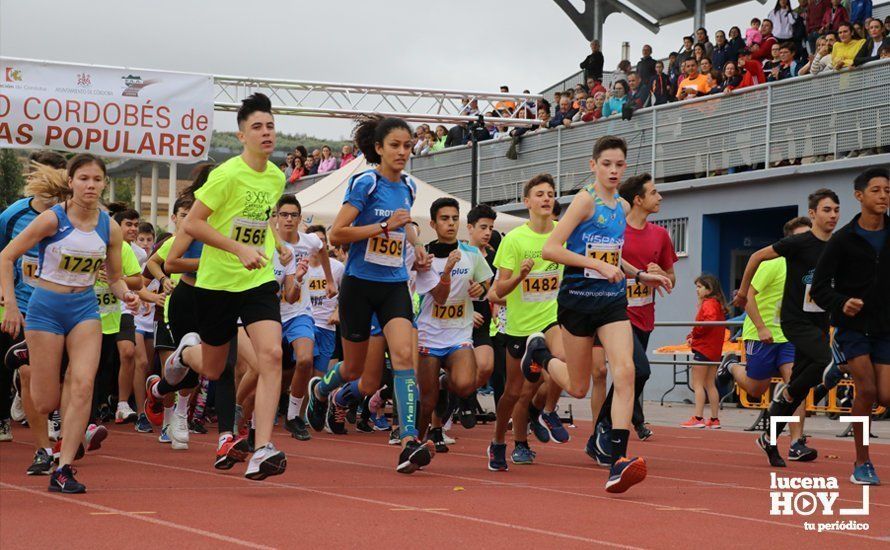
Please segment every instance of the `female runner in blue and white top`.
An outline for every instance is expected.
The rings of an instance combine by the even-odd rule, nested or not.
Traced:
[[[416,184],[403,170],[412,150],[412,130],[403,120],[392,118],[368,117],[357,125],[354,136],[367,161],[379,165],[350,179],[346,197],[328,236],[333,245],[351,244],[340,291],[340,318],[344,361],[330,370],[323,379],[314,378],[310,383],[310,398],[307,414],[310,425],[318,431],[326,423],[331,431],[342,433],[343,411],[349,403],[378,389],[361,387],[354,381],[362,375],[370,336],[371,316],[376,313],[387,341],[394,372],[394,393],[400,418],[402,450],[397,468],[401,473],[411,473],[428,464],[435,452],[433,446],[417,442],[416,419],[417,386],[414,370],[414,346],[412,342],[412,303],[406,283],[410,277],[405,263],[406,249],[414,243],[417,263],[429,268],[429,260],[424,249],[416,244],[415,230],[410,225],[410,211],[416,195]],[[330,401],[326,419],[323,408],[323,400]]]
[[[0,253],[0,284],[7,299],[2,329],[15,337],[24,325],[25,337],[31,352],[31,394],[38,413],[46,415],[61,406],[60,378],[63,352],[67,351],[68,365],[65,381],[70,395],[63,419],[62,445],[59,465],[50,478],[49,491],[82,494],[86,487],[75,480],[71,463],[81,442],[89,418],[94,379],[98,367],[102,335],[98,306],[93,288],[98,270],[104,265],[113,295],[135,311],[140,299],[121,281],[121,230],[100,207],[100,197],[105,185],[106,174],[104,162],[92,155],[80,154],[71,159],[68,165],[68,182],[71,192],[70,198],[41,214]],[[39,243],[39,260],[37,285],[28,304],[28,319],[24,322],[15,299],[13,268],[15,261],[35,245]]]
[[[608,492],[623,492],[646,477],[646,462],[641,458],[625,458],[634,397],[634,375],[632,333],[627,311],[625,272],[648,286],[670,288],[670,282],[666,277],[648,273],[624,262],[621,257],[626,225],[625,216],[630,206],[616,193],[626,167],[626,144],[622,138],[605,136],[596,141],[590,165],[595,181],[574,197],[565,215],[546,242],[542,254],[544,258],[565,265],[564,277],[558,296],[558,320],[561,327],[567,362],[549,361],[542,335],[529,337],[527,354],[538,358],[540,366],[548,370],[553,380],[572,395],[581,396],[586,394],[591,379],[592,351],[595,340],[602,344],[611,366],[615,389],[613,405],[613,462],[606,488]]]

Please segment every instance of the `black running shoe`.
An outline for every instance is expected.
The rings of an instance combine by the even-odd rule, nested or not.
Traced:
[[[4,361],[7,368],[14,371],[21,367],[21,366],[29,364],[29,353],[26,341],[24,340],[10,347],[5,354]]]
[[[410,474],[425,466],[429,465],[435,453],[435,447],[433,443],[429,441],[422,443],[416,440],[412,440],[407,442],[406,446],[401,451],[397,468],[397,472],[406,474]]]
[[[803,462],[807,462],[815,460],[818,456],[818,452],[816,449],[810,448],[806,445],[807,439],[805,436],[792,443],[790,447],[788,456],[789,460]]]
[[[738,355],[730,353],[725,356],[718,367],[716,374],[716,383],[718,387],[726,386],[735,380],[730,368],[734,364],[739,363],[740,359]]]
[[[521,359],[521,367],[524,377],[530,382],[535,383],[540,379],[543,366],[535,362],[533,358],[534,352],[543,349],[547,349],[545,338],[544,334],[539,332],[531,335],[527,338],[526,349]]]
[[[648,428],[645,424],[641,424],[634,427],[638,437],[641,441],[645,441],[653,436],[652,430]]]
[[[442,428],[431,428],[428,435],[428,438],[434,445],[436,453],[446,453],[449,451],[448,447],[445,442]]]
[[[86,492],[86,487],[77,481],[74,477],[76,470],[69,465],[66,465],[53,471],[51,475],[48,488],[49,492],[58,492],[68,494],[78,494]]]
[[[470,429],[474,428],[477,422],[476,414],[477,406],[476,392],[473,392],[469,397],[460,399],[458,414],[458,418],[461,425],[466,429]]]
[[[50,475],[53,469],[53,457],[43,449],[41,447],[35,454],[34,460],[27,470],[27,475]]]
[[[327,411],[325,419],[325,431],[337,435],[344,435],[348,433],[346,427],[347,407],[342,407],[336,403],[336,396],[340,389],[329,395]]]
[[[194,420],[189,421],[189,432],[195,434],[207,434],[208,432],[202,421],[196,419],[192,419]]]
[[[302,441],[307,441],[311,439],[310,433],[306,424],[302,417],[297,416],[292,419],[286,420],[285,427],[291,434],[293,438]]]
[[[758,447],[763,450],[769,460],[769,464],[773,467],[786,467],[786,463],[779,453],[777,446],[769,444],[767,434],[763,433],[758,437],[757,442]]]
[[[351,424],[355,425],[357,420],[358,410],[358,403],[353,403],[347,408],[346,415],[346,421]]]
[[[368,418],[359,418],[356,423],[356,430],[363,433],[371,433],[375,430]]]
[[[310,381],[308,387],[308,393],[309,399],[306,412],[306,419],[314,431],[321,432],[325,427],[325,419],[327,408],[327,403],[321,400],[316,397],[316,387],[321,381],[321,377],[313,377]]]

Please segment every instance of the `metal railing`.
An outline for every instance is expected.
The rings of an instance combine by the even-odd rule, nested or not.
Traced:
[[[540,95],[549,101],[553,101],[553,94],[558,91],[572,90],[578,84],[586,84],[584,76],[584,70],[575,73],[540,92]],[[617,72],[609,71],[603,71],[603,77],[602,84],[608,89],[617,78]]]
[[[658,181],[679,180],[756,168],[770,169],[770,165],[782,160],[838,158],[849,152],[890,146],[890,63],[885,60],[852,70],[796,78],[751,87],[739,91],[637,110],[630,121],[615,116],[588,123],[526,133],[518,144],[516,161],[506,158],[511,139],[485,141],[480,144],[478,201],[496,204],[519,202],[523,183],[534,175],[545,171],[554,175],[560,195],[572,194],[591,179],[588,163],[593,142],[606,133],[621,136],[628,142],[628,176],[644,172],[652,173]],[[411,159],[409,170],[419,178],[448,193],[470,201],[471,150],[467,147],[458,147]]]

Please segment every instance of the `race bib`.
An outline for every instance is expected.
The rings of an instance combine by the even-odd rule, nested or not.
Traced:
[[[460,327],[465,324],[465,317],[468,309],[465,301],[453,301],[442,305],[435,303],[432,304],[432,308],[431,315],[435,325],[444,328],[451,328]]]
[[[29,256],[23,256],[21,264],[24,282],[29,285],[34,286],[35,284],[38,267],[38,258]]]
[[[67,249],[63,248],[60,252],[60,261],[58,266],[60,270],[78,274],[92,274],[98,271],[103,265],[105,258],[104,253],[96,252],[87,252]]]
[[[327,285],[327,281],[322,278],[310,278],[308,281],[308,288],[310,293],[311,305],[314,308],[318,308],[322,306],[326,297]]]
[[[106,314],[115,312],[118,308],[118,300],[108,286],[97,286],[95,289],[99,310],[101,314]]]
[[[264,221],[237,217],[232,220],[231,238],[238,242],[249,246],[261,252],[265,252],[265,241],[268,222]]]
[[[807,284],[806,286],[803,307],[803,312],[814,313],[824,313],[824,310],[817,305],[812,299],[811,294],[811,284]]]
[[[403,258],[405,234],[395,232],[389,234],[389,238],[383,235],[379,235],[369,238],[365,255],[365,261],[374,264],[389,267],[400,267],[405,263]]]
[[[628,279],[626,293],[628,303],[628,307],[639,307],[654,303],[654,296],[653,289],[639,282],[635,279]]]
[[[530,273],[521,283],[521,293],[522,301],[529,302],[542,302],[556,299],[559,288],[559,271],[554,270]]]
[[[622,248],[620,244],[600,243],[587,242],[586,256],[594,259],[599,260],[616,267],[621,265]],[[585,268],[584,274],[585,278],[602,279],[607,278],[595,269]]]

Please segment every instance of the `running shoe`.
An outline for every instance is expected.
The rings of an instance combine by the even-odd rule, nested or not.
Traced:
[[[605,486],[607,492],[614,493],[622,493],[626,491],[634,485],[639,483],[644,480],[647,474],[647,468],[645,459],[638,457],[630,458],[622,457],[611,466],[609,478]]]
[[[172,416],[170,424],[168,427],[168,434],[171,439],[172,448],[175,450],[187,450],[189,446],[189,435],[187,415],[175,412]]]
[[[786,384],[782,382],[776,384],[773,394],[772,401],[778,403],[786,403],[788,402],[783,394]]]
[[[530,449],[527,442],[516,442],[513,452],[511,454],[511,459],[514,464],[521,465],[528,465],[533,464],[536,454],[533,450]]]
[[[346,422],[353,425],[356,424],[358,416],[359,416],[358,403],[352,403],[347,409],[345,417]]]
[[[307,426],[303,418],[298,415],[291,419],[285,421],[285,427],[291,434],[293,438],[302,441],[307,441],[312,439]]]
[[[255,451],[249,462],[244,476],[249,479],[258,481],[263,480],[270,476],[280,475],[283,474],[287,466],[287,460],[284,453],[277,450],[271,442]]]
[[[314,431],[320,432],[325,428],[325,424],[327,408],[327,403],[316,396],[316,387],[323,380],[319,377],[314,377],[309,381],[308,390],[308,396],[309,400],[307,405],[306,414],[307,421]]]
[[[476,393],[474,392],[468,397],[460,399],[458,411],[458,420],[465,429],[470,429],[474,428],[477,422],[476,413]]]
[[[48,436],[51,441],[58,441],[61,436],[61,421],[60,416],[58,411],[54,411],[50,417],[48,421],[47,427],[48,431]]]
[[[130,407],[128,403],[124,403],[119,405],[116,411],[115,416],[115,424],[123,424],[127,423],[134,422],[138,419],[138,414]]]
[[[4,357],[4,362],[7,368],[14,371],[21,367],[21,366],[29,364],[29,353],[26,341],[22,341],[15,344],[8,349]]]
[[[638,437],[641,441],[645,441],[651,438],[655,434],[646,424],[640,424],[634,427]]]
[[[142,433],[152,433],[153,431],[151,424],[148,419],[145,413],[139,415],[135,424],[135,431]]]
[[[826,390],[830,390],[836,387],[845,376],[845,373],[841,370],[840,366],[836,361],[832,361],[823,371],[822,382],[826,389]]]
[[[5,442],[13,440],[13,436],[10,424],[10,420],[0,420],[0,442]]]
[[[773,445],[770,445],[767,434],[763,432],[756,441],[758,446],[767,456],[769,463],[772,467],[786,467],[786,463],[779,453],[777,446]]]
[[[445,453],[449,452],[448,446],[445,444],[442,428],[431,428],[429,431],[428,438],[434,445],[436,453]]]
[[[60,458],[62,442],[61,437],[54,445],[52,450],[53,456],[54,461],[58,462]],[[75,461],[79,460],[83,458],[85,454],[85,449],[83,445],[84,444],[80,444],[77,451],[74,459]]]
[[[491,443],[488,447],[488,469],[491,471],[508,471],[508,464],[506,458],[506,444],[501,444]]]
[[[233,423],[234,431],[240,433],[242,428],[243,412],[243,406],[236,404],[235,409]],[[276,416],[276,422],[277,420],[277,414]]]
[[[389,445],[399,445],[401,442],[399,431],[397,428],[390,431],[390,434],[388,442]]]
[[[326,417],[325,415],[325,431],[332,434],[340,435],[344,435],[348,433],[346,427],[346,418],[349,407],[343,407],[337,404],[336,397],[340,390],[339,388],[329,395]]]
[[[97,420],[101,423],[106,423],[113,422],[115,414],[112,408],[107,403],[103,403],[99,405],[97,416]]]
[[[734,382],[734,377],[730,368],[730,366],[740,362],[740,359],[738,355],[731,353],[724,356],[716,372],[716,383],[718,387],[724,386],[730,383]]]
[[[706,427],[709,429],[721,429],[721,425],[719,419],[714,418],[716,419],[709,419],[705,421]]]
[[[453,445],[457,442],[454,438],[450,437],[448,433],[447,432],[448,426],[447,422],[446,425],[442,427],[443,431],[443,441],[444,441],[446,445]]]
[[[103,425],[91,424],[86,428],[84,439],[86,443],[86,449],[89,451],[94,451],[100,449],[102,443],[107,437],[109,433],[107,429]]]
[[[550,440],[550,434],[546,427],[541,423],[540,419],[541,411],[532,405],[529,405],[528,412],[529,410],[529,426],[530,430],[538,440],[540,443],[548,443]]]
[[[431,460],[435,455],[435,447],[431,440],[423,443],[413,439],[408,441],[406,445],[402,450],[399,457],[399,461],[396,469],[398,473],[410,474],[430,464]]]
[[[376,431],[391,431],[392,427],[386,417],[382,412],[377,413],[371,413],[370,420],[373,425],[373,429]]]
[[[597,445],[597,434],[595,433],[590,436],[585,447],[585,453],[596,462],[598,466],[605,467],[610,467],[612,460],[610,454],[601,453]]]
[[[166,426],[162,426],[160,435],[159,435],[158,439],[160,443],[171,443],[172,441],[169,435],[168,431],[169,425],[164,425]]]
[[[529,382],[536,383],[540,378],[543,367],[535,362],[532,355],[536,351],[547,348],[544,334],[540,332],[529,335],[526,342],[526,349],[521,359],[521,368],[524,376]]]
[[[556,411],[550,412],[542,412],[539,418],[539,422],[548,432],[551,439],[555,442],[560,444],[568,442],[570,439],[570,435],[563,425]]]
[[[356,425],[356,431],[363,433],[373,433],[375,427],[371,423],[370,418],[358,418]]]
[[[707,427],[707,425],[703,418],[693,416],[685,422],[681,424],[682,429],[683,428],[702,429]]]
[[[57,492],[69,494],[77,494],[86,492],[86,487],[77,481],[74,477],[76,470],[69,465],[66,465],[53,471],[51,475],[48,488],[49,492]]]
[[[873,464],[869,461],[867,461],[861,465],[854,465],[854,471],[850,478],[851,482],[858,485],[879,485],[881,484],[880,480],[876,474]]]
[[[198,345],[202,342],[197,332],[193,332],[185,334],[174,352],[167,360],[164,366],[164,377],[169,384],[174,385],[179,384],[185,377],[190,368],[182,362],[182,354],[186,348]]]
[[[20,392],[16,392],[11,405],[10,412],[10,416],[12,420],[17,422],[21,422],[26,419],[26,414],[23,405],[23,403]],[[18,376],[16,372],[16,377]]]
[[[208,433],[208,431],[201,420],[195,419],[189,420],[189,432],[193,434],[199,434],[203,435]]]
[[[33,461],[25,473],[30,476],[37,475],[50,475],[53,469],[53,457],[42,448],[36,451]]]
[[[229,434],[218,447],[214,464],[214,468],[221,470],[229,470],[237,463],[246,461],[250,453],[247,440],[240,437],[236,439]]]
[[[159,375],[151,375],[146,380],[146,398],[144,404],[144,410],[146,415],[151,423],[156,426],[163,426],[163,408],[164,410],[163,400],[154,396],[152,390],[160,381]]]
[[[794,461],[807,462],[815,460],[818,456],[818,452],[816,449],[810,448],[806,445],[807,439],[806,437],[802,437],[791,444],[789,450],[788,459]]]

